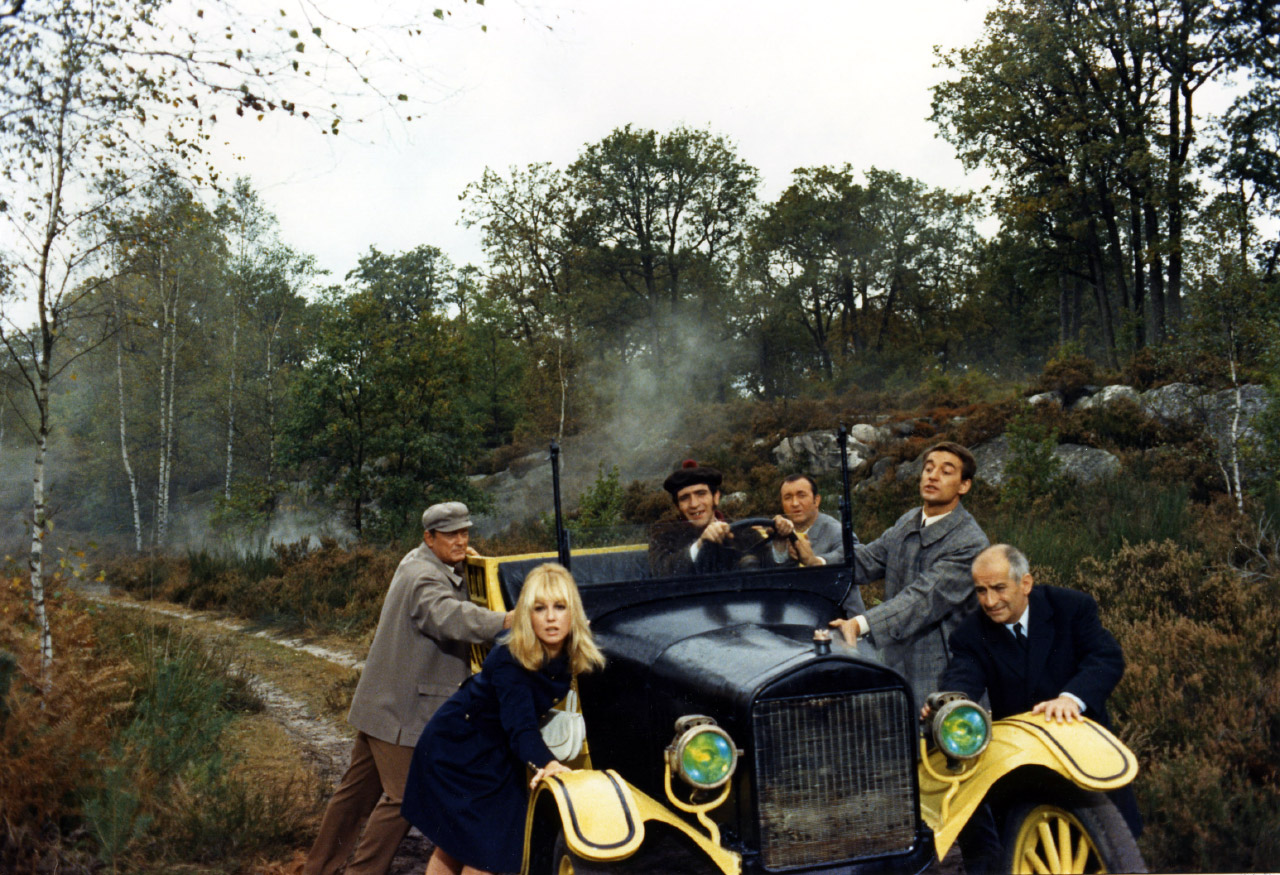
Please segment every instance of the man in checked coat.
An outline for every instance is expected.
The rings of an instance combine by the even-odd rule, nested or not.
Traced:
[[[410,824],[400,816],[402,796],[415,746],[429,718],[469,677],[469,644],[490,642],[511,623],[511,613],[494,612],[471,602],[460,570],[468,554],[470,518],[465,503],[447,502],[430,506],[423,515],[424,541],[402,559],[386,593],[375,635],[353,698],[347,721],[358,730],[348,769],[326,808],[317,837],[303,866],[303,875],[330,875],[339,869],[355,849],[346,875],[385,875]],[[368,818],[362,835],[359,824]]]
[[[854,544],[854,578],[859,585],[884,578],[885,597],[882,603],[863,611],[859,590],[853,587],[843,606],[853,617],[830,621],[851,645],[863,637],[880,650],[886,664],[903,674],[913,687],[918,711],[929,693],[937,689],[939,678],[949,661],[948,639],[963,618],[977,608],[970,570],[973,560],[989,543],[987,536],[959,501],[971,488],[977,464],[967,448],[952,442],[940,442],[927,450],[919,484],[923,505],[906,513],[879,538],[868,544]]]

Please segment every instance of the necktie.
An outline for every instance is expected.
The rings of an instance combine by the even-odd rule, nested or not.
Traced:
[[[1024,632],[1021,623],[1014,625],[1013,631],[1015,639],[1021,651],[1026,652],[1028,648],[1028,639]]]

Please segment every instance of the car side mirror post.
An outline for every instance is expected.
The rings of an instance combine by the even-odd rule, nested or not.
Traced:
[[[559,562],[565,568],[570,570],[570,553],[569,536],[563,522],[560,485],[559,462],[560,449],[557,442],[552,441],[550,445],[550,457],[553,487],[556,543]]]
[[[848,431],[845,425],[841,424],[838,430],[837,439],[840,452],[842,488],[842,494],[840,504],[842,537],[845,561],[848,565],[853,566],[853,547],[854,539],[852,523],[850,476],[848,460]]]

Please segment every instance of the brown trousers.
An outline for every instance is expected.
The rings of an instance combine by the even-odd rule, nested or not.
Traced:
[[[354,848],[355,854],[346,870],[347,875],[386,875],[399,845],[411,826],[400,815],[400,807],[414,748],[382,741],[358,732],[348,769],[328,804],[315,841],[302,868],[303,875],[332,875],[340,869]],[[367,823],[361,836],[360,823],[367,818]]]

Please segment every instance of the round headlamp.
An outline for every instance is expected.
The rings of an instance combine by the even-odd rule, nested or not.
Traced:
[[[712,718],[701,715],[687,715],[676,720],[676,735],[671,745],[666,748],[667,761],[672,772],[678,775],[688,784],[699,789],[714,789],[728,782],[735,771],[740,753],[726,731],[717,725]]]
[[[960,694],[935,694],[940,701],[934,704],[934,697],[930,696],[930,704],[933,711],[931,730],[932,737],[936,745],[949,759],[964,760],[975,758],[985,751],[991,740],[991,717],[982,707]]]

